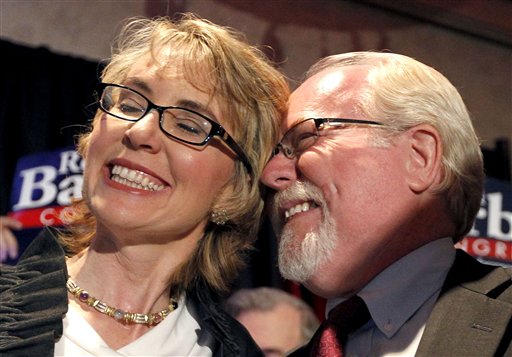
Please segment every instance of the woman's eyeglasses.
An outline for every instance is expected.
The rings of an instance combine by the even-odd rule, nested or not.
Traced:
[[[190,109],[176,106],[168,106],[164,107],[156,105],[143,95],[135,90],[128,87],[116,84],[102,83],[99,85],[98,98],[99,108],[106,113],[120,119],[135,122],[147,115],[153,109],[157,111],[159,115],[159,127],[165,134],[174,139],[189,144],[199,146],[207,145],[210,140],[216,135],[229,146],[237,155],[250,174],[252,169],[248,159],[243,150],[226,131],[221,125],[202,114]]]

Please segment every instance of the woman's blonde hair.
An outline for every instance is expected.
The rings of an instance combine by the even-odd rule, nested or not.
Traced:
[[[230,182],[230,197],[223,196],[222,201],[214,204],[226,212],[227,222],[223,226],[210,222],[193,255],[185,261],[172,278],[173,291],[181,292],[190,288],[198,279],[203,279],[216,291],[227,291],[230,282],[244,265],[244,253],[251,248],[259,228],[263,204],[259,181],[261,173],[278,139],[280,121],[285,115],[289,89],[284,76],[272,65],[261,51],[249,44],[241,33],[230,28],[217,25],[191,14],[185,14],[177,21],[164,17],[151,19],[143,18],[131,18],[123,27],[117,39],[111,59],[102,74],[102,82],[122,83],[134,63],[149,53],[165,74],[166,68],[178,68],[192,85],[216,98],[221,105],[221,109],[230,129],[230,133],[246,154],[252,168],[252,173],[248,173],[242,162],[237,161],[234,174]],[[73,216],[67,218],[70,222],[70,234],[64,235],[63,239],[68,249],[75,253],[87,247],[95,233],[95,219],[82,199],[74,205]],[[90,131],[79,138],[78,149],[83,156],[86,152],[89,144]],[[97,112],[92,127],[101,114]],[[163,60],[161,53],[167,54]]]
[[[308,78],[326,69],[357,65],[367,65],[372,67],[367,74],[367,85],[360,91],[357,109],[371,119],[384,122],[392,135],[420,124],[429,124],[438,131],[442,141],[443,151],[442,155],[443,179],[436,191],[446,200],[449,211],[456,226],[455,240],[461,239],[471,228],[479,208],[483,192],[484,172],[480,142],[476,134],[466,107],[459,93],[446,77],[434,69],[412,58],[402,55],[391,53],[365,52],[353,52],[327,57],[311,67],[305,76]]]

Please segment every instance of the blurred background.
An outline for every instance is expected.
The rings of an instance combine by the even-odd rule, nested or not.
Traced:
[[[0,0],[0,52],[2,60],[0,85],[0,183],[1,215],[11,212],[15,198],[12,192],[19,158],[46,150],[53,150],[72,145],[77,129],[76,124],[86,124],[92,113],[88,109],[93,100],[92,93],[103,63],[109,58],[110,45],[123,19],[135,16],[173,16],[181,12],[193,12],[216,23],[233,27],[244,32],[251,43],[263,46],[265,51],[288,77],[292,88],[296,86],[303,72],[321,57],[336,53],[360,50],[385,50],[411,56],[439,70],[458,88],[468,107],[482,142],[487,174],[492,180],[497,179],[502,193],[499,209],[496,208],[497,196],[489,196],[499,228],[492,228],[498,232],[494,246],[467,243],[466,249],[484,253],[488,257],[512,263],[512,212],[510,195],[512,143],[512,0],[274,0],[139,0],[54,0]],[[269,227],[264,224],[249,270],[241,276],[238,286],[281,286],[298,294],[304,294],[298,287],[281,280],[276,271],[275,240]],[[479,217],[487,219],[491,214],[491,204],[484,199]],[[475,236],[487,236],[485,227],[473,231]]]

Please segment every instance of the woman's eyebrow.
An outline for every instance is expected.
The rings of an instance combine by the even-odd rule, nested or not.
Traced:
[[[205,115],[209,118],[217,122],[218,122],[216,118],[212,112],[210,111],[208,107],[198,102],[191,100],[186,99],[182,99],[177,102],[176,106],[178,106],[193,110]]]
[[[145,91],[150,92],[152,91],[146,81],[137,77],[129,77],[125,79],[124,83],[127,85],[133,85]]]
[[[187,99],[180,99],[175,103],[171,105],[193,110],[207,116],[209,119],[219,122],[211,110],[205,105],[193,100]],[[150,95],[154,93],[150,87],[147,82],[137,77],[130,77],[125,80],[127,86],[134,86],[134,88]]]

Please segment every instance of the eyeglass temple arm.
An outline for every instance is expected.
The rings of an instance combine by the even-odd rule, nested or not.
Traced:
[[[252,174],[252,168],[246,155],[243,151],[241,147],[237,144],[231,136],[225,132],[224,131],[224,135],[220,135],[220,136],[225,143],[237,154],[240,160],[243,163],[249,174]]]
[[[315,122],[315,124],[318,129],[322,124],[326,124],[326,123],[333,126],[345,124],[358,124],[379,125],[384,125],[383,123],[369,120],[350,119],[334,118],[312,118]]]

